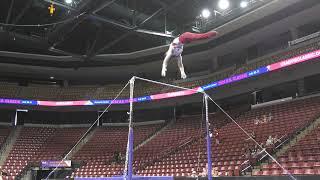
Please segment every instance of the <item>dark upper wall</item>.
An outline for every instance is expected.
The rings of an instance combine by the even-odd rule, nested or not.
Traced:
[[[248,48],[271,37],[275,37],[286,32],[291,28],[298,27],[317,19],[316,15],[320,8],[319,2],[311,0],[307,2],[298,0],[286,0],[282,1],[275,1],[262,8],[237,19],[216,29],[221,32],[221,36],[214,40],[209,42],[207,41],[199,43],[186,47],[184,59],[184,64],[189,72],[193,72],[208,69],[213,58],[217,56],[221,56],[238,51],[246,50]],[[143,72],[148,78],[155,79],[160,79],[160,73],[161,61],[167,47],[158,47],[133,53],[117,55],[98,55],[96,61],[106,63],[113,62],[122,64],[122,66],[96,67],[66,68],[44,67],[25,65],[19,65],[19,63],[25,63],[29,57],[23,54],[19,55],[21,59],[15,61],[18,64],[12,64],[9,62],[0,64],[1,74],[11,75],[15,75],[19,74],[25,77],[48,77],[53,76],[60,80],[81,81],[84,83],[92,82],[115,81],[126,81],[136,74]],[[58,65],[77,61],[77,57],[60,57]],[[41,57],[37,56],[36,59],[41,59],[45,58],[48,62],[56,61],[57,57]],[[0,52],[1,56],[12,57],[12,54]],[[175,64],[169,67],[169,71],[176,69]],[[143,63],[138,65],[132,65],[137,63]]]

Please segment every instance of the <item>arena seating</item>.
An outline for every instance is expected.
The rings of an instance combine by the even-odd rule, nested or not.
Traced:
[[[278,159],[282,166],[289,170],[290,173],[297,175],[320,175],[319,151],[320,147],[319,141],[320,137],[320,126],[317,126],[313,131],[308,134],[296,144],[288,149],[285,154],[281,155]],[[272,163],[262,165],[262,171],[257,171],[254,175],[283,175],[284,173],[280,167],[276,163]]]
[[[20,87],[16,84],[14,83],[0,82],[0,97],[7,98],[15,98],[17,97],[21,87]]]
[[[23,127],[18,138],[17,139],[3,166],[3,170],[8,173],[7,179],[14,179],[18,175],[28,166],[39,166],[41,160],[61,160],[67,151],[70,150],[84,132],[85,132],[86,128],[51,128],[29,127]]]
[[[189,140],[191,139],[189,138],[195,137],[199,135],[200,123],[200,121],[196,121],[195,122],[193,118],[182,118],[184,119],[179,119],[174,125],[166,129],[159,134],[153,139],[143,146],[136,152],[135,159],[135,164],[143,164],[147,162],[151,161],[157,158],[159,158],[164,151],[167,151],[180,145],[184,143]]]
[[[73,100],[76,98],[78,98],[80,100],[86,100],[96,96],[97,92],[99,93],[99,88],[90,86],[76,86],[72,87],[60,88],[61,89],[61,93],[60,98],[66,100]]]
[[[9,127],[4,126],[0,126],[0,149],[2,146],[4,142],[5,144],[6,139],[9,135],[11,131],[11,128]]]
[[[19,93],[19,97],[22,98],[27,99],[46,100],[54,100],[58,99],[61,93],[61,88],[57,87],[59,86],[45,85],[41,85],[33,84],[27,87],[21,87],[22,90]],[[35,96],[36,94],[36,98]]]
[[[280,137],[289,137],[316,118],[320,112],[320,102],[318,97],[313,99],[301,100],[291,102],[262,108],[250,111],[240,116],[237,120],[241,126],[249,132],[255,131],[257,143],[265,143],[269,135]],[[247,137],[235,124],[230,122],[219,129],[219,144],[215,144],[215,140],[212,141],[212,150],[213,166],[217,168],[221,175],[239,175],[240,171],[243,167],[245,161],[250,159],[245,156],[246,148],[247,143],[249,148],[254,148],[255,144],[251,141],[246,141]],[[192,168],[197,169],[199,160],[200,172],[207,164],[206,155],[205,141],[202,136],[202,141],[192,143],[160,160],[156,160],[153,164],[148,166],[141,170],[136,171],[138,175],[166,175],[185,176],[191,174]],[[196,135],[199,130],[195,124],[196,120],[192,121],[183,120],[179,127],[179,120],[173,128],[175,133],[164,132],[140,149],[137,156],[142,159],[146,159],[159,153],[159,147],[164,147],[172,145],[179,146],[179,142],[191,136]],[[254,124],[255,119],[269,114],[270,113],[273,115],[271,121],[263,124]],[[199,159],[199,149],[202,153]],[[171,139],[166,141],[163,139]]]
[[[118,162],[114,162],[114,157],[115,153],[122,153],[122,157],[124,157],[126,152],[127,141],[128,127],[108,127],[106,128],[99,128],[95,133],[89,142],[86,143],[76,154],[73,158],[73,160],[78,161],[82,161],[84,165],[80,168],[75,171],[72,176],[77,177],[92,177],[109,176],[118,175],[122,174],[124,165],[124,161]],[[134,146],[138,145],[151,135],[161,128],[161,125],[146,125],[134,127]]]
[[[137,172],[138,175],[162,176],[166,175],[181,176],[189,176],[192,168],[196,169],[198,165],[199,150],[201,150],[200,161],[201,170],[205,165],[204,163],[206,156],[204,152],[206,152],[203,142],[204,137],[202,135],[200,140],[198,139],[199,135],[204,133],[204,123],[202,123],[203,129],[200,129],[201,121],[201,114],[196,116],[183,117],[178,120],[176,124],[170,128],[160,134],[154,139],[143,147],[137,152],[139,161],[136,161],[137,164],[143,164],[143,160],[144,161],[150,162],[150,159],[154,160],[153,164],[147,166],[143,169],[138,169]],[[210,123],[219,128],[225,125],[228,121],[225,116],[220,113],[216,114],[211,114],[209,118],[215,120]],[[174,151],[166,155],[162,152],[171,152],[166,149],[160,147],[168,147]],[[198,141],[191,141],[196,140]]]
[[[207,163],[204,133],[204,122],[201,129],[201,115],[181,116],[176,122],[160,132],[153,138],[134,152],[134,170],[137,175],[165,176],[189,176],[193,169],[201,172]],[[241,126],[249,132],[255,131],[255,140],[259,143],[265,143],[269,135],[280,137],[289,138],[320,115],[320,97],[314,97],[305,99],[299,99],[284,103],[255,109],[243,113],[235,119]],[[11,179],[18,175],[24,168],[33,164],[39,165],[40,160],[58,160],[74,145],[81,135],[85,132],[86,128],[46,128],[24,127],[3,167]],[[73,156],[72,161],[81,162],[82,166],[73,172],[72,177],[90,177],[113,176],[122,174],[124,165],[124,158],[127,142],[128,127],[97,127],[91,139]],[[221,113],[210,114],[211,129],[218,128],[220,143],[216,143],[216,135],[212,139],[212,152],[213,166],[217,168],[221,175],[228,176],[239,175],[246,162],[251,159],[246,156],[246,148],[254,148],[255,144],[251,140],[246,141],[248,137],[232,122]],[[318,156],[317,152],[319,148],[317,142],[320,127],[307,136],[292,148],[284,155],[278,159],[295,174],[313,174],[318,173]],[[162,125],[145,125],[134,127],[134,146],[138,145],[160,129]],[[273,164],[263,165],[263,170],[253,175],[282,174],[282,171]],[[122,160],[115,162],[114,157],[115,152],[123,153]],[[258,124],[254,123],[258,119],[264,122]],[[263,121],[263,117],[268,117],[268,121]]]

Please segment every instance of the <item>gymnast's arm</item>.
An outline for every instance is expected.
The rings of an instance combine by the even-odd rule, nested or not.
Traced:
[[[181,78],[184,79],[188,78],[187,77],[184,70],[184,66],[182,60],[182,56],[180,55],[176,58],[178,58],[178,62],[177,63],[181,74]]]
[[[173,46],[171,43],[168,50],[166,53],[166,55],[163,61],[162,67],[162,71],[161,75],[164,77],[166,76],[167,66],[168,62],[172,55],[173,47]]]
[[[170,44],[168,51],[166,53],[165,60],[164,58],[163,64],[167,65],[164,67],[167,67],[168,62],[172,55],[173,49],[174,48],[173,45]]]

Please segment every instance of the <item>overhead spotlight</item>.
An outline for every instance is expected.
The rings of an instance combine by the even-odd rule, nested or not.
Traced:
[[[66,0],[64,1],[68,4],[71,4],[72,2],[72,0]]]
[[[50,76],[50,79],[54,79],[54,77],[52,76]]]
[[[203,9],[201,14],[203,18],[207,18],[210,17],[211,13],[208,9],[204,9],[204,11]]]
[[[240,6],[242,8],[246,8],[248,5],[248,1],[241,1]]]
[[[220,0],[218,3],[219,8],[223,10],[225,10],[229,8],[230,4],[228,0]]]

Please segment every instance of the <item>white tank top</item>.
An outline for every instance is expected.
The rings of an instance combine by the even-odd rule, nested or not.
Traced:
[[[181,55],[183,51],[183,45],[179,40],[179,36],[177,39],[176,37],[170,45],[171,47],[172,45],[172,56],[175,56],[176,57]]]

